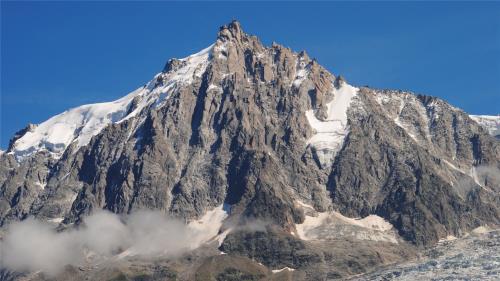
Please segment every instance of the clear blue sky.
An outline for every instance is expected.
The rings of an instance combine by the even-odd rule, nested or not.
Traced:
[[[172,3],[92,2],[1,2],[1,147],[5,149],[11,136],[29,122],[38,123],[69,108],[88,103],[114,100],[141,86],[159,72],[168,58],[186,56],[213,43],[219,27],[234,18],[240,21],[245,31],[259,36],[266,45],[274,41],[299,51],[304,49],[334,74],[342,74],[351,84],[411,90],[416,92],[440,97],[470,113],[479,114],[500,114],[500,3],[372,3],[284,3],[176,2]]]

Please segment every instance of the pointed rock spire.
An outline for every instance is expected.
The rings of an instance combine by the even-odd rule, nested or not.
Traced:
[[[180,60],[175,58],[172,58],[168,60],[164,67],[162,72],[165,73],[169,72],[169,71],[177,69],[184,64],[185,64],[184,62]]]
[[[335,80],[334,83],[334,84],[336,88],[340,88],[344,83],[347,83],[345,79],[342,75],[338,75]]]
[[[240,42],[243,35],[244,34],[240,24],[237,20],[233,20],[232,22],[227,25],[221,26],[219,30],[218,37],[218,39],[220,39],[224,41],[234,39],[239,42]]]

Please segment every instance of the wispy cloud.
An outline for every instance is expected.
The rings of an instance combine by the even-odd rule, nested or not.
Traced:
[[[14,223],[9,226],[6,234],[0,245],[1,266],[18,271],[36,271],[40,270],[50,275],[57,275],[67,264],[82,265],[86,263],[89,256],[94,255],[104,258],[118,254],[126,249],[128,254],[143,256],[152,256],[159,255],[173,257],[197,246],[192,244],[204,242],[198,238],[202,229],[193,229],[182,222],[168,217],[157,211],[138,211],[129,216],[123,217],[104,211],[99,211],[85,219],[83,224],[79,228],[67,231],[58,232],[49,224],[31,218],[23,221]]]

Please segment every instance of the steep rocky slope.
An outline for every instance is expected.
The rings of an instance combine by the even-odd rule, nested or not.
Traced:
[[[162,72],[144,86],[114,102],[82,106],[63,113],[37,126],[29,126],[14,136],[7,151],[0,156],[0,225],[6,227],[9,223],[32,216],[59,225],[60,230],[81,223],[84,217],[99,208],[123,215],[142,209],[154,209],[187,222],[197,220],[209,211],[219,208],[227,214],[221,217],[221,249],[232,255],[249,257],[272,269],[287,267],[300,269],[295,273],[307,279],[326,279],[361,273],[374,266],[408,258],[413,255],[414,247],[429,246],[449,235],[460,236],[481,225],[496,226],[500,221],[500,178],[500,143],[464,112],[437,98],[399,91],[358,88],[350,85],[341,77],[330,73],[304,52],[296,53],[280,45],[263,46],[257,37],[244,33],[237,21],[221,28],[213,45],[187,58],[169,60]],[[348,249],[357,251],[363,259],[341,255]],[[255,246],[265,242],[269,251],[256,251]],[[258,230],[245,226],[259,224]]]

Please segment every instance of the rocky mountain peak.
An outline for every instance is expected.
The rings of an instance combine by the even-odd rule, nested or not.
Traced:
[[[165,215],[182,219],[201,229],[213,223],[216,227],[212,241],[220,241],[224,252],[250,257],[269,267],[287,266],[319,274],[335,267],[336,257],[344,258],[336,247],[347,246],[345,251],[361,253],[369,248],[398,250],[408,242],[425,247],[449,235],[460,235],[478,226],[500,224],[499,185],[489,173],[500,167],[500,145],[465,114],[439,99],[423,97],[408,92],[359,88],[348,84],[342,76],[334,76],[304,52],[297,53],[281,45],[264,46],[257,37],[244,33],[239,22],[234,21],[220,28],[215,44],[183,59],[171,59],[150,82],[116,101],[82,106],[62,113],[33,128],[26,129],[13,145],[12,155],[0,154],[0,226],[32,216],[68,227],[79,223],[97,209],[122,214],[144,209],[155,209]],[[248,221],[266,224],[261,232],[247,235],[237,227]],[[497,125],[497,119],[481,118],[489,124]],[[379,255],[378,251],[365,255],[371,258]],[[322,280],[327,278],[309,276],[309,280]],[[19,163],[13,163],[13,157],[18,157]],[[350,245],[342,241],[356,241]],[[282,257],[274,258],[281,251]]]
[[[162,71],[164,73],[171,71],[174,71],[179,68],[184,64],[183,61],[180,60],[175,58],[170,58],[172,59],[169,59],[165,65],[165,66]]]
[[[229,23],[229,24],[221,26],[219,29],[219,32],[217,38],[223,40],[229,40],[234,39],[237,41],[241,42],[241,38],[246,35],[245,34],[242,29],[240,24],[238,20],[234,20]]]

